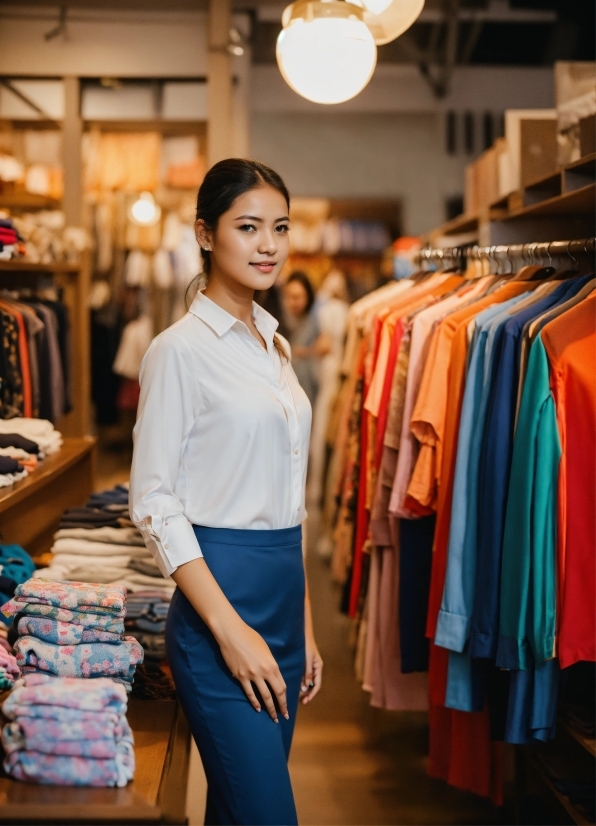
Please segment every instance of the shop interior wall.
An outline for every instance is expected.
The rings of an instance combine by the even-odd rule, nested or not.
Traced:
[[[554,100],[552,68],[517,68],[463,67],[455,70],[449,95],[440,100],[434,97],[429,86],[415,66],[379,65],[368,87],[356,99],[335,107],[317,106],[299,97],[286,86],[275,66],[253,66],[251,73],[251,154],[278,169],[295,195],[338,197],[399,197],[403,204],[403,230],[409,234],[419,234],[445,220],[445,200],[462,194],[465,167],[472,157],[463,151],[461,134],[457,153],[447,154],[445,138],[445,112],[473,112],[476,125],[475,154],[482,152],[482,115],[488,111],[499,117],[506,108],[551,108]]]

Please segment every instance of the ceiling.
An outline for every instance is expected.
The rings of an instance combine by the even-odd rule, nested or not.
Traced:
[[[595,60],[595,0],[426,0],[425,8],[419,20],[403,35],[395,41],[379,48],[379,63],[416,63],[422,66],[443,63],[448,59],[456,64],[536,66],[552,64],[556,60]],[[32,15],[40,6],[44,15],[52,8],[58,13],[59,5],[66,6],[71,14],[78,9],[88,11],[117,10],[131,12],[194,12],[208,9],[208,0],[168,0],[167,5],[161,0],[68,0],[61,4],[51,0],[20,0],[19,7],[29,7]],[[285,3],[273,0],[232,0],[234,10],[248,12],[252,19],[252,50],[254,63],[275,63],[275,43],[281,26],[280,17]],[[457,47],[448,56],[449,42]],[[7,2],[0,0],[0,15]]]

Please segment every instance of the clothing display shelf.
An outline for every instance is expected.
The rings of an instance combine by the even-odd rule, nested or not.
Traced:
[[[58,452],[47,457],[24,479],[0,491],[0,543],[19,544],[37,561],[41,555],[49,551],[62,514],[69,507],[84,506],[94,489],[95,448],[96,440],[90,437],[77,438],[66,438]]]
[[[467,243],[479,243],[486,246],[496,244],[527,243],[534,241],[546,241],[554,237],[578,237],[590,235],[593,231],[596,200],[596,153],[564,166],[549,175],[531,183],[491,204],[489,208],[473,215],[464,214],[433,229],[422,236],[423,242],[435,246],[447,247]]]
[[[87,303],[89,291],[89,256],[84,254],[79,264],[56,263],[52,264],[40,264],[14,260],[0,262],[0,289],[18,290],[29,289],[34,290],[50,283],[60,292],[61,299],[68,308],[71,326],[72,400],[72,411],[54,423],[57,429],[66,437],[84,437],[90,432],[90,347],[89,314]]]
[[[0,823],[96,823],[140,824],[157,823],[180,824],[186,823],[186,792],[190,752],[190,736],[186,720],[177,702],[140,699],[130,699],[127,716],[134,734],[136,766],[134,780],[124,788],[101,788],[34,785],[13,780],[0,774]]]

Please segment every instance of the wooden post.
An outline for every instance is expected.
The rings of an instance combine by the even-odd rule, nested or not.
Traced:
[[[67,75],[64,79],[64,89],[65,101],[62,142],[64,182],[63,209],[65,213],[67,226],[82,226],[82,205],[83,201],[82,182],[82,140],[83,128],[80,113],[80,89],[79,78]]]
[[[207,159],[209,168],[218,161],[232,156],[232,57],[226,50],[229,40],[229,34],[231,23],[231,0],[209,0],[208,25],[208,119],[207,142]]]

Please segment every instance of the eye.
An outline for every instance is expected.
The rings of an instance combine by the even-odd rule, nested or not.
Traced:
[[[275,231],[281,234],[289,232],[290,228],[289,225],[285,224],[281,224],[277,226],[276,225]]]
[[[256,227],[252,224],[244,224],[239,227],[240,230],[244,232],[249,233],[256,230]]]

